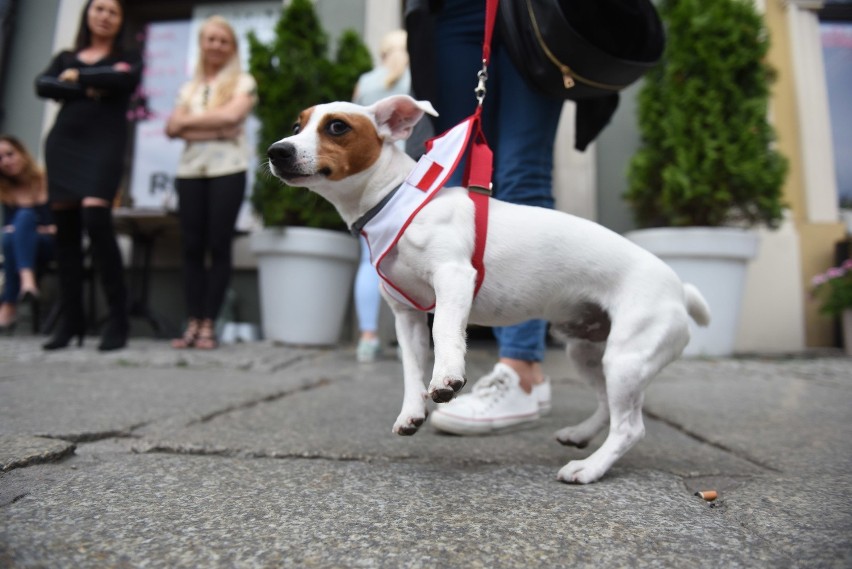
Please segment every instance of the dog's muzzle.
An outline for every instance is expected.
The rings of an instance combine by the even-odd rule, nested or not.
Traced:
[[[296,174],[295,169],[296,149],[295,145],[289,142],[276,142],[269,147],[267,151],[267,155],[273,168],[273,173],[281,177],[287,177],[290,175]]]

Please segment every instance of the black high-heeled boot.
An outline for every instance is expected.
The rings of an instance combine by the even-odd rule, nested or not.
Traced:
[[[78,347],[83,345],[85,330],[85,323],[82,311],[74,311],[67,317],[63,307],[61,319],[57,325],[56,331],[49,341],[42,345],[43,349],[49,351],[66,348],[72,339],[76,338]],[[69,305],[64,303],[66,308]]]
[[[83,222],[90,239],[93,254],[106,298],[109,312],[107,321],[102,330],[98,351],[109,351],[126,347],[129,330],[127,291],[121,254],[117,242],[113,224],[111,210],[105,207],[84,207],[83,212]]]
[[[79,209],[54,210],[53,215],[57,229],[55,237],[55,249],[59,284],[60,308],[60,318],[55,332],[49,341],[42,345],[44,350],[55,350],[67,347],[71,340],[76,337],[78,346],[82,346],[86,326],[83,308],[82,282],[83,278],[83,257],[81,239],[81,214]]]

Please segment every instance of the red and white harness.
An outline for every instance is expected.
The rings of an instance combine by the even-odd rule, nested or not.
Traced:
[[[431,311],[435,304],[434,294],[428,298],[416,298],[395,284],[393,262],[396,258],[395,249],[404,232],[418,213],[434,198],[461,161],[473,137],[467,176],[470,195],[475,207],[475,243],[471,261],[477,272],[474,296],[484,280],[485,272],[483,261],[487,229],[489,196],[479,190],[490,186],[490,153],[479,130],[479,112],[427,143],[427,153],[423,155],[405,181],[379,204],[353,225],[352,230],[364,236],[368,242],[372,263],[382,280],[383,287],[393,298],[418,310]],[[487,160],[472,160],[479,153],[487,153]]]

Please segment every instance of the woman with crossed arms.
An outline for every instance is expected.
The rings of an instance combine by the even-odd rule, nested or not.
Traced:
[[[223,303],[232,270],[232,243],[235,222],[245,195],[249,152],[244,130],[245,121],[256,101],[256,83],[252,76],[241,69],[236,33],[222,16],[210,16],[201,26],[199,36],[200,55],[192,79],[181,88],[176,107],[167,123],[166,134],[172,138],[180,138],[187,141],[178,166],[176,185],[179,202],[179,215],[183,241],[184,291],[189,321],[182,337],[172,340],[172,348],[214,349],[218,346],[214,324]],[[205,257],[209,250],[211,260],[209,270],[205,266]]]
[[[48,181],[48,192],[56,228],[55,244],[62,312],[56,331],[43,348],[49,350],[64,349],[75,336],[80,345],[86,328],[82,298],[83,264],[82,231],[88,235],[92,255],[107,301],[109,314],[101,333],[99,351],[118,350],[126,345],[129,331],[127,292],[123,264],[113,225],[112,209],[124,171],[124,162],[128,128],[127,114],[131,96],[141,81],[142,63],[139,53],[124,48],[124,6],[121,0],[89,0],[83,10],[74,49],[60,52],[36,81],[37,95],[60,101],[61,107],[45,143],[45,158]]]

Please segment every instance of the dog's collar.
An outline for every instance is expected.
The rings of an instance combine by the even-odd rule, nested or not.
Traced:
[[[354,236],[359,236],[365,225],[379,213],[384,206],[389,202],[402,186],[402,183],[390,192],[378,203],[352,224],[350,228],[350,233]]]

